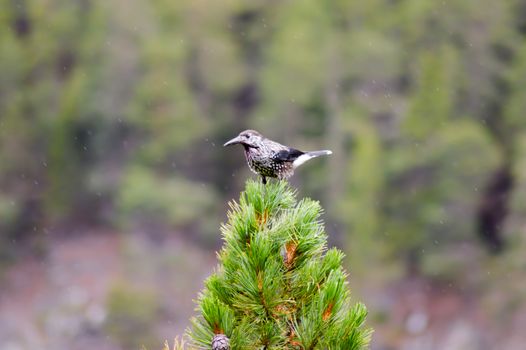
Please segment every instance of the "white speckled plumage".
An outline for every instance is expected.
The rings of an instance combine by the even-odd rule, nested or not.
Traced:
[[[266,177],[271,177],[281,179],[287,179],[293,175],[295,169],[309,160],[319,156],[332,154],[332,151],[328,150],[305,152],[300,151],[263,137],[260,133],[254,130],[245,130],[235,138],[225,143],[225,146],[236,144],[241,144],[243,145],[248,166],[253,172],[262,176],[264,184],[266,181]]]

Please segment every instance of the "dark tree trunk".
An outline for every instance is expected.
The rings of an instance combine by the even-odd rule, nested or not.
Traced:
[[[479,236],[490,252],[497,254],[504,248],[503,225],[509,210],[508,205],[511,192],[513,187],[514,181],[510,165],[506,163],[497,169],[492,175],[484,191],[477,210],[477,227]]]
[[[21,1],[12,1],[12,7],[15,14],[13,17],[12,27],[18,38],[23,39],[29,37],[32,31],[32,24],[28,13],[26,9],[25,1],[19,2]]]

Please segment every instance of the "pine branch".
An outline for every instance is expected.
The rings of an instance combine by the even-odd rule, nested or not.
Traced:
[[[362,304],[351,305],[346,275],[342,267],[343,253],[336,249],[326,249],[327,238],[320,218],[321,208],[318,202],[309,199],[295,200],[296,193],[283,181],[265,185],[249,180],[238,202],[231,202],[227,223],[221,227],[224,244],[218,255],[219,265],[216,270],[205,282],[205,287],[198,300],[198,316],[192,319],[192,327],[188,332],[194,346],[200,349],[225,348],[244,349],[366,349],[371,332],[363,327],[367,312]]]

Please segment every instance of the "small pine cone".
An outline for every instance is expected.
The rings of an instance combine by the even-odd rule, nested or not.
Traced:
[[[216,334],[213,339],[212,342],[212,350],[230,350],[229,339],[226,335],[222,334]]]

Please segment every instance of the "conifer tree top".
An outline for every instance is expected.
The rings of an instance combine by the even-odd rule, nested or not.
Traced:
[[[320,218],[321,208],[318,202],[310,199],[296,200],[296,194],[284,180],[265,185],[249,180],[238,202],[231,202],[227,223],[222,226],[224,245],[218,254],[219,264],[216,270],[207,280],[198,301],[198,316],[193,319],[189,334],[195,347],[202,349],[212,349],[212,342],[218,344],[219,335],[226,335],[231,349],[366,349],[371,332],[363,326],[367,312],[363,304],[350,302],[349,290],[342,264],[343,253],[335,248],[327,249],[327,238]]]

